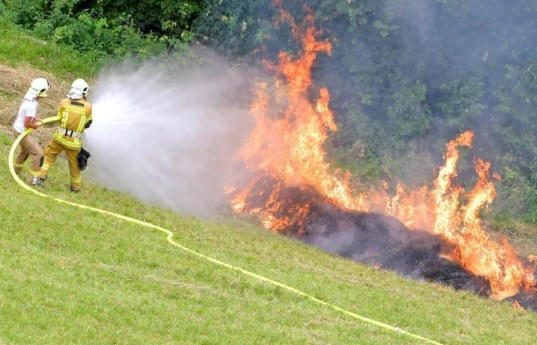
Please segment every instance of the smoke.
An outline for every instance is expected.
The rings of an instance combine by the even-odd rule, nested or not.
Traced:
[[[202,62],[195,66],[182,66],[161,60],[155,60],[136,67],[131,64],[124,64],[102,72],[97,81],[92,99],[94,124],[86,132],[85,148],[91,152],[89,174],[90,178],[111,189],[127,192],[144,201],[166,206],[174,210],[208,217],[226,204],[224,186],[232,181],[234,174],[231,158],[238,148],[245,133],[249,131],[250,121],[247,112],[247,102],[240,98],[249,96],[251,71],[234,69],[222,59],[212,55],[204,57]]]
[[[415,230],[411,231],[407,228],[397,219],[372,213],[355,213],[338,211],[320,206],[313,211],[302,239],[307,243],[321,248],[325,250],[366,264],[370,264],[394,271],[400,274],[413,279],[440,282],[458,289],[465,289],[481,295],[489,295],[490,287],[486,280],[475,276],[460,265],[441,257],[442,251],[450,251],[450,245],[439,237],[424,231]]]
[[[472,129],[475,133],[475,147],[473,154],[491,162],[494,170],[505,176],[515,171],[518,179],[508,186],[505,181],[498,184],[498,197],[494,205],[493,212],[507,213],[517,218],[533,214],[535,210],[526,206],[533,204],[534,197],[530,191],[535,190],[535,182],[531,176],[536,166],[537,152],[534,148],[537,101],[534,90],[536,83],[527,80],[534,80],[537,52],[536,40],[537,26],[534,19],[537,12],[537,2],[521,0],[512,1],[492,0],[462,1],[443,1],[413,0],[408,2],[386,1],[382,9],[398,29],[393,34],[393,40],[400,43],[397,49],[399,60],[390,65],[405,77],[401,84],[407,80],[421,80],[427,88],[427,94],[421,105],[431,110],[431,126],[424,134],[424,148],[434,157],[440,157],[444,141],[463,129]],[[471,168],[459,174],[462,181],[469,181],[472,177]],[[419,174],[421,167],[417,165],[409,165],[407,175]],[[433,166],[439,162],[431,160]]]
[[[432,143],[439,137],[445,139],[454,135],[461,127],[473,129],[476,133],[476,147],[483,158],[499,163],[498,155],[505,152],[511,144],[505,134],[497,129],[501,127],[511,127],[522,133],[534,131],[517,122],[516,118],[533,116],[534,109],[525,114],[525,107],[516,108],[509,100],[518,97],[511,81],[520,77],[534,63],[536,54],[534,39],[537,27],[534,20],[537,7],[534,2],[521,0],[510,2],[499,0],[457,1],[447,2],[443,1],[413,0],[409,2],[385,2],[384,11],[398,29],[393,38],[401,42],[398,51],[400,58],[395,68],[408,78],[423,81],[427,87],[427,97],[424,101],[432,110],[433,124],[428,132],[428,141]],[[517,81],[520,89],[526,88],[522,81]],[[524,154],[519,145],[518,154]],[[436,152],[443,149],[437,145]],[[527,160],[535,159],[528,155]]]

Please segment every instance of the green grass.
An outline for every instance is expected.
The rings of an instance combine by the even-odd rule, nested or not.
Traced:
[[[0,133],[0,160],[4,166],[0,171],[0,343],[7,344],[416,344],[414,340],[356,321],[308,300],[192,256],[168,244],[161,233],[33,196],[14,183],[5,167],[11,138]],[[513,310],[510,304],[494,302],[441,286],[406,280],[393,274],[332,256],[292,240],[233,219],[206,221],[177,215],[170,211],[143,204],[125,195],[113,192],[85,181],[83,193],[72,196],[67,189],[66,162],[60,161],[53,169],[45,191],[56,196],[117,212],[161,225],[173,231],[177,241],[195,250],[293,286],[342,307],[448,344],[534,344],[537,331],[537,313]]]
[[[83,54],[65,45],[56,44],[52,42],[42,40],[34,37],[12,24],[7,18],[0,16],[0,61],[7,63],[14,67],[24,64],[28,64],[33,67],[53,73],[56,76],[65,79],[71,79],[76,76],[77,77],[89,78],[95,75],[99,69],[102,62],[95,56],[89,53]]]

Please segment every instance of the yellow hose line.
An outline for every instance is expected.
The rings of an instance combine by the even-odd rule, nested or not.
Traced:
[[[9,157],[9,169],[11,174],[14,179],[21,187],[37,196],[53,200],[59,203],[94,212],[119,219],[127,222],[146,227],[162,232],[166,234],[168,243],[186,252],[217,265],[225,267],[264,282],[281,288],[312,301],[358,320],[416,339],[430,344],[443,345],[437,341],[409,332],[397,327],[357,314],[315,297],[300,290],[258,274],[211,257],[198,252],[182,245],[173,240],[173,233],[169,230],[157,225],[119,214],[93,207],[72,202],[47,195],[36,190],[24,183],[19,176],[15,173],[14,164],[15,151],[24,137],[30,133],[33,129],[28,129],[17,137],[10,150]],[[57,117],[44,119],[42,122],[44,124],[56,121]]]

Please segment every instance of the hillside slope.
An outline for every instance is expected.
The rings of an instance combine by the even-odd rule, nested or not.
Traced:
[[[13,140],[8,128],[28,81],[38,75],[47,75],[54,84],[42,109],[44,115],[52,115],[58,100],[65,92],[70,79],[80,76],[87,77],[94,68],[60,46],[32,39],[1,20],[0,62],[10,66],[0,65],[0,344],[388,344],[416,344],[415,340],[358,322],[305,299],[189,255],[169,245],[162,234],[36,197],[20,189],[12,180],[7,169],[7,153]],[[534,344],[537,331],[537,314],[513,309],[509,303],[498,303],[436,285],[406,280],[390,272],[382,271],[333,256],[254,226],[232,219],[205,221],[177,215],[169,211],[143,204],[129,197],[85,182],[83,194],[71,195],[68,191],[66,165],[62,159],[51,173],[45,192],[57,196],[159,224],[174,231],[177,241],[195,250],[285,283],[344,308],[447,344]],[[45,144],[50,132],[45,129],[35,133]]]
[[[358,322],[297,296],[201,260],[168,245],[162,235],[143,228],[34,197],[13,183],[5,165],[11,137],[0,133],[0,159],[5,166],[0,171],[0,340],[7,344],[264,344],[414,344],[414,340]],[[445,287],[406,280],[392,274],[332,256],[294,241],[237,221],[225,219],[209,222],[176,215],[171,212],[142,204],[126,196],[89,184],[81,195],[69,195],[64,161],[47,182],[47,193],[153,222],[173,230],[178,242],[201,252],[278,280],[348,309],[448,344],[533,344],[537,328],[537,314],[513,309],[511,305],[482,299],[465,292],[455,292]]]

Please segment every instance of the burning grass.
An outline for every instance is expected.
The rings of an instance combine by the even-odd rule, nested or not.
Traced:
[[[323,248],[340,248],[338,237],[341,232],[348,237],[350,233],[365,232],[367,238],[349,242],[361,249],[371,236],[385,242],[383,246],[391,246],[393,231],[384,229],[388,221],[378,222],[376,227],[362,220],[370,217],[362,212],[374,212],[398,218],[406,226],[394,233],[406,239],[414,237],[407,234],[410,229],[421,235],[415,237],[411,246],[406,241],[397,240],[395,257],[403,261],[402,253],[410,248],[409,257],[422,257],[412,251],[437,240],[423,260],[414,260],[416,265],[428,266],[423,270],[441,271],[443,267],[457,277],[466,272],[470,288],[498,300],[524,295],[535,296],[537,284],[534,265],[516,255],[515,251],[506,239],[499,242],[491,239],[485,230],[478,213],[493,202],[496,194],[493,180],[501,179],[497,174],[490,175],[490,164],[476,157],[475,170],[478,178],[474,187],[468,191],[455,183],[460,147],[472,147],[473,133],[467,130],[446,145],[445,164],[438,169],[437,177],[431,186],[425,184],[422,188],[411,189],[401,184],[397,186],[395,195],[391,195],[384,189],[358,193],[349,185],[349,175],[330,169],[323,146],[330,131],[338,130],[329,106],[330,94],[326,88],[313,86],[311,70],[318,53],[331,53],[330,42],[318,40],[319,32],[315,29],[312,15],[309,11],[303,23],[297,24],[287,12],[280,8],[280,21],[289,21],[294,38],[302,44],[302,50],[294,57],[281,51],[277,65],[266,64],[276,75],[275,81],[259,83],[256,88],[256,97],[251,107],[251,113],[256,123],[248,141],[236,156],[252,174],[253,178],[245,185],[231,188],[233,210],[240,215],[255,215],[266,228],[306,239],[318,236],[320,226],[324,233],[332,233],[323,240]],[[370,256],[347,249],[332,249],[331,251],[346,255],[368,263]],[[363,250],[374,252],[377,257],[386,256],[389,261],[393,253],[386,252],[380,244]],[[450,282],[436,273],[428,276],[439,276],[438,280],[457,287],[468,285]],[[373,262],[385,267],[384,258]],[[407,269],[395,269],[411,276]],[[319,209],[332,211],[319,214]],[[534,302],[528,302],[525,306],[533,307]],[[316,95],[314,101],[310,100],[312,94]],[[447,259],[450,265],[443,265]]]

